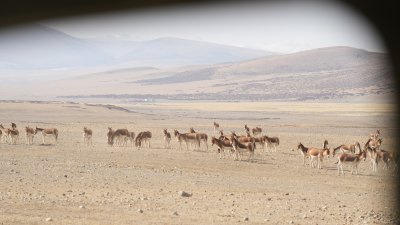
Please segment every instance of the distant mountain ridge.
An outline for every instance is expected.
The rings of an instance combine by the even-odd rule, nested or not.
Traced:
[[[83,39],[72,36],[52,28],[37,24],[4,30],[0,32],[0,69],[40,69],[63,68],[75,68],[90,67],[107,65],[126,64],[134,66],[170,67],[190,65],[196,65],[213,64],[246,60],[274,54],[270,52],[236,47],[204,42],[175,38],[161,38],[153,40],[138,42],[134,41],[111,39]]]

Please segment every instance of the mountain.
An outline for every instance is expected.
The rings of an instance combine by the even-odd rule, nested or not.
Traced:
[[[220,63],[235,62],[257,58],[263,56],[273,55],[277,53],[251,49],[230,46],[212,43],[175,38],[160,38],[154,40],[146,41],[138,43],[130,52],[121,57],[121,60],[125,61],[134,62],[135,64],[151,66],[171,66],[194,65],[216,64]]]
[[[33,24],[22,27],[10,28],[0,32],[0,69],[40,69],[63,68],[77,68],[112,63],[115,59],[100,51],[81,39],[76,38],[51,28],[37,24]]]
[[[6,70],[11,69],[27,70],[32,69],[48,69],[63,68],[70,69],[102,66],[118,67],[141,67],[145,66],[156,67],[172,67],[190,65],[200,65],[233,62],[251,59],[274,54],[270,52],[223,45],[205,42],[196,41],[174,38],[162,38],[146,41],[134,41],[108,37],[104,38],[93,38],[87,39],[77,38],[52,28],[38,24],[32,24],[24,26],[6,29],[0,32],[0,69]]]
[[[138,80],[135,82],[149,89],[159,89],[171,86],[179,86],[180,93],[197,93],[197,99],[262,99],[266,100],[289,99],[305,100],[310,99],[338,99],[346,97],[355,97],[373,94],[374,95],[392,93],[394,89],[392,85],[392,73],[387,54],[370,52],[364,50],[347,47],[329,47],[290,54],[265,57],[241,62],[218,65],[175,73],[171,73],[159,78]]]

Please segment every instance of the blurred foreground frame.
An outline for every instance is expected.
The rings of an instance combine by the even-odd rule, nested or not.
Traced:
[[[125,0],[59,0],[36,0],[32,1],[28,0],[6,0],[1,2],[0,13],[0,29],[10,26],[41,20],[74,16],[113,12],[121,10],[142,10],[150,8],[165,7],[173,7],[181,5],[211,4],[216,3],[231,4],[236,1],[208,0],[197,1],[191,0],[137,0],[133,1]],[[342,2],[364,16],[376,29],[380,34],[388,51],[391,61],[391,65],[393,69],[393,79],[396,89],[396,93],[397,112],[399,112],[399,98],[400,56],[400,35],[398,30],[400,18],[400,14],[398,13],[398,9],[393,1],[369,1],[357,0],[343,1]],[[397,128],[400,128],[399,120],[396,120]],[[398,192],[396,198],[400,201]],[[250,4],[252,1],[245,1]],[[271,3],[276,1],[267,1]],[[398,188],[400,183],[397,183]]]

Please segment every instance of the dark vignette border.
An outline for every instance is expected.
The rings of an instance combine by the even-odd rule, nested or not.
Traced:
[[[170,0],[74,0],[5,0],[0,2],[0,29],[5,27],[34,21],[60,17],[99,13],[129,9],[138,10],[142,10],[147,8],[168,7],[180,5],[201,4],[211,4],[216,2],[226,4],[230,4],[234,2],[233,0]],[[400,27],[400,14],[396,5],[395,1],[352,0],[340,0],[344,3],[348,5],[366,17],[375,27],[381,34],[390,56],[394,73],[394,82],[396,89],[397,114],[399,112],[400,66],[400,30],[397,29]],[[400,211],[399,173],[397,179],[397,192],[396,194],[398,215]],[[399,129],[400,127],[400,120],[394,121]],[[396,147],[399,143],[399,140],[397,140]]]

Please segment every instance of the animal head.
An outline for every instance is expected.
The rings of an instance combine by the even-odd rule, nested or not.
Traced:
[[[190,133],[196,133],[193,128],[190,128]]]
[[[179,135],[179,133],[175,128],[174,133],[174,135],[175,137]]]
[[[327,148],[324,150],[324,155],[328,156],[326,157],[329,158],[330,158],[330,150],[331,149]]]
[[[297,149],[298,150],[302,150],[303,147],[304,149],[304,145],[300,142],[298,142]]]
[[[168,133],[167,130],[168,129],[163,129],[164,134],[166,135]]]

